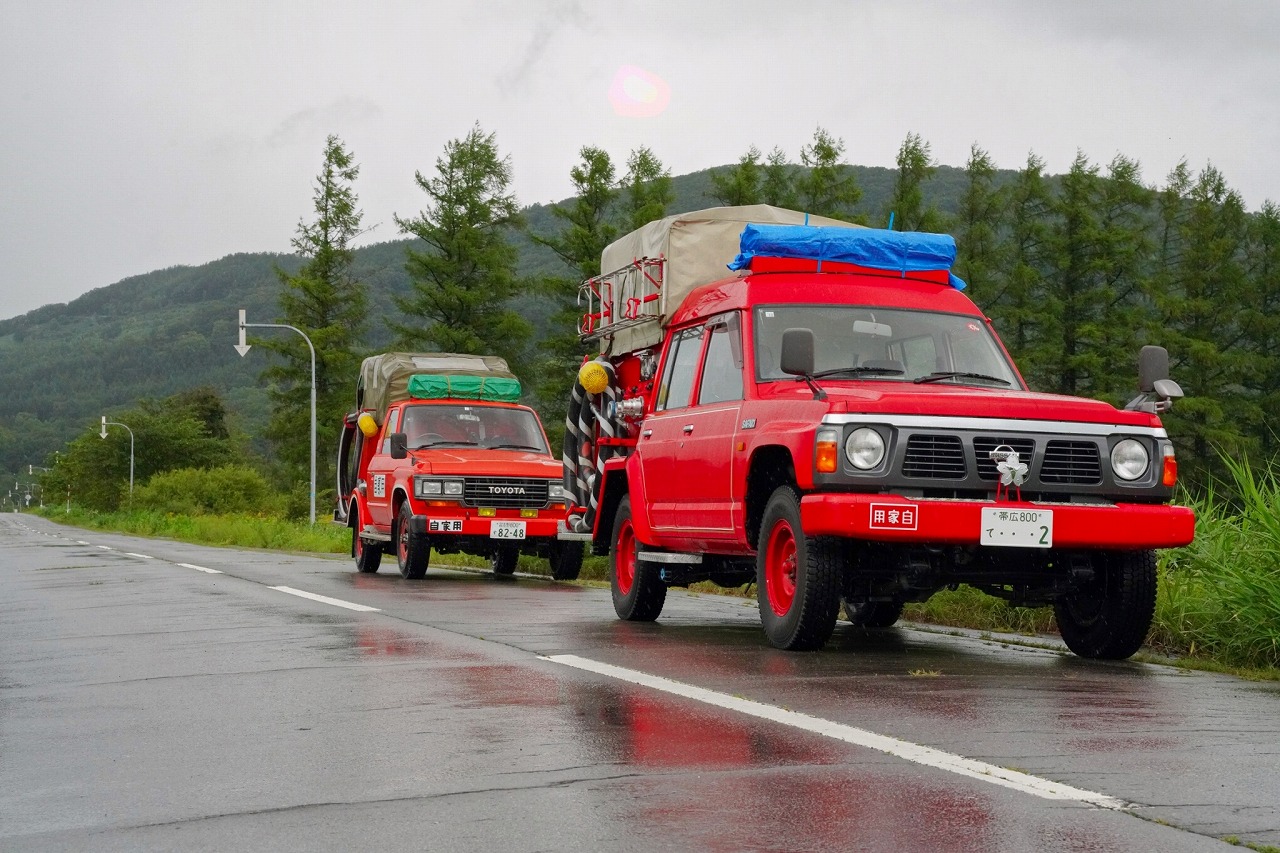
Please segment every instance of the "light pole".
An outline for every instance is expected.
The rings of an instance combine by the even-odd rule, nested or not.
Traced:
[[[251,348],[245,341],[245,328],[280,328],[292,330],[302,336],[309,348],[311,364],[310,409],[311,428],[310,434],[310,522],[313,526],[316,521],[316,368],[315,349],[309,337],[298,328],[285,324],[246,323],[246,309],[239,309],[239,343],[234,347],[242,358]]]
[[[131,499],[133,491],[134,479],[134,435],[132,431],[128,426],[118,422],[111,422],[107,420],[107,416],[103,415],[101,421],[101,428],[100,437],[105,440],[107,437],[107,425],[113,425],[123,427],[130,433],[130,465],[129,494]]]

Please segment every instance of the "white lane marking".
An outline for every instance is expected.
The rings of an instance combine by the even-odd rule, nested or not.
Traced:
[[[1054,782],[925,746],[766,704],[701,688],[673,680],[572,655],[552,655],[543,659],[553,662],[651,688],[717,707],[782,724],[834,739],[886,753],[916,763],[1002,786],[1047,799],[1076,801],[1102,808],[1121,811],[1129,808],[1126,803],[1114,797]]]
[[[176,563],[180,566],[211,574],[219,574],[224,573],[219,570],[204,567],[187,563]]]
[[[126,555],[148,560],[154,559],[154,557],[148,555],[132,552],[124,552]]]
[[[380,609],[324,596],[285,586],[275,586],[269,588],[279,591],[316,601],[356,611],[367,612],[380,612]]]
[[[86,541],[76,540],[77,544],[86,546],[90,544],[92,544]]]
[[[96,547],[102,550],[110,551],[115,550],[111,548],[111,547],[103,545],[98,545]]]

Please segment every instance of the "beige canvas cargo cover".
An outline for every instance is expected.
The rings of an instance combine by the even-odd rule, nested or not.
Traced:
[[[515,379],[504,359],[496,356],[444,353],[412,353],[392,352],[368,357],[362,363],[357,389],[357,409],[373,409],[379,424],[383,419],[389,404],[408,398],[408,385],[410,377],[421,374],[440,374],[507,377]]]
[[[748,205],[713,208],[677,214],[649,223],[609,244],[602,252],[601,271],[606,274],[625,267],[637,259],[664,257],[666,261],[656,317],[615,331],[601,338],[601,352],[608,354],[632,352],[661,342],[663,328],[689,292],[699,286],[734,276],[727,266],[738,255],[740,236],[746,224],[807,224],[825,226],[861,227],[844,221],[766,205]],[[624,294],[619,290],[614,293],[613,317],[622,317]]]

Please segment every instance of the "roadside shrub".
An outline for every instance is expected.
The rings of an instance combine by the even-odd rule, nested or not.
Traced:
[[[1217,501],[1212,493],[1194,503],[1197,514],[1196,539],[1188,546],[1169,553],[1162,562],[1160,592],[1151,644],[1176,654],[1209,658],[1237,667],[1280,667],[1280,482],[1274,469],[1258,473],[1245,464],[1227,460],[1240,502],[1235,506]]]
[[[182,515],[236,514],[268,517],[282,517],[284,510],[284,498],[273,490],[262,475],[250,467],[237,464],[208,469],[187,468],[157,474],[135,492],[133,504],[135,508]]]

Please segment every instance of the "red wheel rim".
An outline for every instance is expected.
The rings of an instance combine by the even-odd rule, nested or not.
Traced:
[[[619,592],[624,596],[629,594],[635,579],[636,561],[636,544],[632,525],[628,519],[623,522],[615,544],[615,559],[616,579]]]
[[[402,564],[407,563],[409,534],[407,521],[402,521],[398,535],[398,541],[397,546],[399,559]]]
[[[777,616],[785,616],[791,608],[795,597],[797,572],[798,567],[796,541],[794,533],[789,523],[784,520],[775,524],[770,534],[765,554],[765,577],[768,600],[771,608]]]

